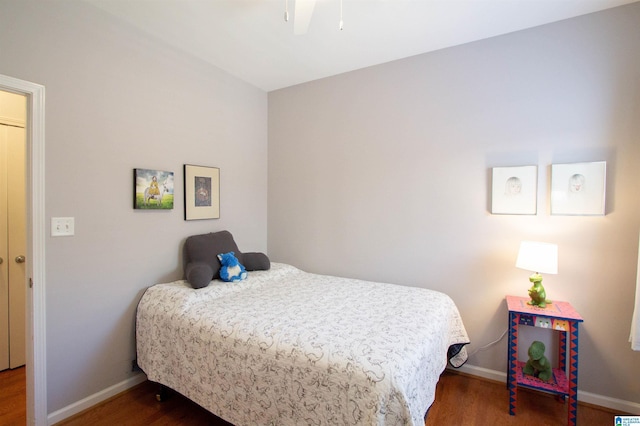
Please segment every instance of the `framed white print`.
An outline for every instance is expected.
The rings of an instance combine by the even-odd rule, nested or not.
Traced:
[[[517,167],[494,167],[492,170],[492,201],[491,214],[534,215],[537,213],[537,166],[519,166]]]
[[[597,162],[566,164],[556,164],[551,166],[551,215],[605,215],[606,167],[606,161]]]
[[[220,168],[199,166],[184,164],[184,178],[185,220],[212,219],[220,219]]]

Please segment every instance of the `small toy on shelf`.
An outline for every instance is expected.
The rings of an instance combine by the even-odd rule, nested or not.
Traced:
[[[523,369],[523,373],[529,375],[536,377],[544,381],[549,381],[553,374],[551,364],[544,354],[545,350],[545,344],[539,341],[534,341],[531,345],[528,350],[529,359],[526,363]]]

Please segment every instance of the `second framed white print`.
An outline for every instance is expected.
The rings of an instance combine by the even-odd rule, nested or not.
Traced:
[[[491,214],[534,215],[537,213],[537,166],[519,166],[517,167],[496,167],[492,169],[492,201]]]
[[[551,165],[551,215],[605,215],[606,161],[597,162]]]

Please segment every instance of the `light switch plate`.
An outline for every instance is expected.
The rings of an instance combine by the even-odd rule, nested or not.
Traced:
[[[74,236],[74,217],[51,217],[51,236]]]

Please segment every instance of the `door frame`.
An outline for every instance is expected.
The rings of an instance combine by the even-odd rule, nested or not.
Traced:
[[[27,153],[26,159],[27,243],[27,264],[25,290],[27,294],[26,319],[27,328],[26,357],[27,424],[36,426],[47,425],[46,345],[45,238],[46,232],[45,209],[45,86],[0,74],[0,90],[21,94],[27,97],[26,143]]]

